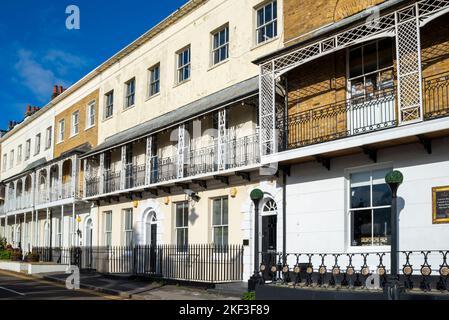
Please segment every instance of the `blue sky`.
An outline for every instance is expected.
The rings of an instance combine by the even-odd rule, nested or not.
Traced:
[[[11,1],[0,0],[0,129],[6,129],[9,120],[22,121],[27,104],[42,107],[49,102],[53,85],[58,84],[69,86],[141,35],[171,13],[188,1],[186,0],[166,0],[162,1],[148,0],[78,0],[68,1],[42,0],[38,1],[32,0]],[[67,30],[66,25],[66,8],[70,5],[77,5],[80,10],[80,30]]]

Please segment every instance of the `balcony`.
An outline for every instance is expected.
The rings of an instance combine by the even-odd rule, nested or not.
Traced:
[[[105,170],[103,173],[103,182],[98,174],[85,179],[86,189],[85,197],[87,198],[110,194],[128,190],[144,188],[153,185],[168,183],[173,182],[178,179],[179,172],[183,173],[182,178],[193,178],[208,174],[212,175],[219,172],[256,165],[260,162],[258,134],[238,138],[228,139],[223,145],[224,163],[224,167],[219,168],[218,153],[218,144],[216,139],[209,145],[196,149],[191,148],[185,152],[183,169],[178,171],[178,155],[176,154],[170,157],[151,156],[150,171],[147,178],[147,164],[128,164],[123,167],[123,170]],[[121,179],[123,174],[124,180]],[[101,181],[103,185],[101,188]]]
[[[285,124],[281,123],[282,129],[280,135],[280,151],[285,151],[345,138],[397,127],[398,123],[397,93],[396,87],[372,93],[366,96],[358,97],[350,100],[333,103],[289,114]],[[424,79],[423,84],[423,120],[426,121],[449,116],[449,71],[442,74]]]

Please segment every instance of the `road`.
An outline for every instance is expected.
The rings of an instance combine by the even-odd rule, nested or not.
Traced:
[[[0,271],[0,300],[118,300],[119,298],[83,289],[75,291],[66,289],[64,285],[20,275],[7,272]]]

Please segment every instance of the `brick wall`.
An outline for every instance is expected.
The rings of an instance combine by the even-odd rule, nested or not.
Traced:
[[[63,153],[71,150],[87,143],[94,147],[98,144],[98,116],[99,112],[98,107],[99,95],[99,91],[96,90],[69,108],[68,108],[61,113],[56,115],[54,128],[55,132],[55,140],[54,157],[57,158]],[[95,124],[92,128],[86,129],[87,117],[87,105],[94,100],[96,101],[96,109],[95,116],[96,114]],[[71,137],[72,115],[75,111],[79,111],[79,133],[75,136]],[[58,143],[59,131],[59,123],[63,118],[65,121],[65,133],[63,142]]]
[[[284,0],[284,38],[287,45],[295,44],[296,38],[300,37],[309,32],[331,23],[339,21],[380,3],[385,2],[385,0]]]

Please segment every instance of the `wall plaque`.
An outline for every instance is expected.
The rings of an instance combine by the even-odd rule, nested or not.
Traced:
[[[449,186],[444,187],[436,187],[432,189],[433,191],[433,224],[444,223],[449,223]]]

